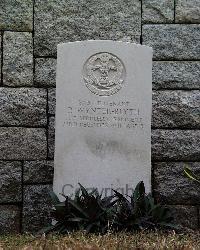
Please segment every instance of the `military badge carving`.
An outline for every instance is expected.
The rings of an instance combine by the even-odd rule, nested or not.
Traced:
[[[100,96],[108,96],[112,95],[116,93],[122,88],[125,76],[125,69],[123,64],[121,60],[116,56],[110,53],[106,52],[102,52],[91,56],[86,62],[84,65],[83,70],[84,80],[87,88],[93,93]]]

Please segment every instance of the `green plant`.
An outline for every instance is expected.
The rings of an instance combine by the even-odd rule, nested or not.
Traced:
[[[52,199],[53,205],[52,217],[56,222],[55,224],[43,230],[43,232],[57,232],[63,234],[69,232],[80,230],[85,230],[86,232],[101,233],[105,233],[109,230],[117,232],[122,230],[131,231],[143,229],[169,228],[176,229],[176,227],[171,223],[173,219],[168,209],[159,204],[155,204],[154,198],[150,194],[146,195],[145,191],[144,182],[139,182],[133,193],[130,197],[125,196],[114,190],[114,195],[112,196],[102,198],[102,196],[95,190],[89,193],[81,184],[79,184],[80,188],[76,193],[74,199],[64,196],[66,201],[60,202],[55,193],[51,192],[50,194]]]
[[[191,179],[200,184],[200,176],[195,175],[189,167],[185,167],[184,172],[187,177]]]
[[[98,193],[96,189],[89,193],[80,183],[80,189],[76,192],[74,200],[65,195],[65,202],[60,202],[57,196],[52,191],[50,194],[53,202],[54,208],[52,212],[52,217],[57,221],[56,224],[45,229],[45,232],[49,232],[54,231],[61,233],[65,233],[71,231],[80,230],[84,230],[87,232],[97,232],[104,233],[108,230],[109,222],[116,199],[112,196],[102,198],[102,196]]]
[[[113,222],[114,226],[120,230],[133,230],[146,229],[167,228],[171,228],[176,229],[175,225],[172,224],[173,218],[168,208],[164,207],[159,204],[155,204],[155,201],[151,194],[145,195],[145,187],[143,182],[139,182],[136,187],[133,193],[129,199],[119,193],[115,191],[115,195],[119,198],[115,207],[115,218]]]

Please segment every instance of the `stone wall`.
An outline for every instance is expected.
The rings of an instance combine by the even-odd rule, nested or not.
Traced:
[[[78,1],[70,0],[0,0],[0,63],[1,67],[0,110],[0,232],[17,232],[34,231],[49,223],[49,203],[47,192],[52,186],[54,147],[55,84],[56,52],[56,45],[61,42],[91,39],[106,39],[131,41],[152,46],[154,50],[153,75],[152,151],[152,180],[153,192],[158,200],[170,206],[178,222],[186,226],[196,229],[199,225],[200,187],[184,177],[183,170],[184,166],[190,166],[196,173],[200,173],[200,0],[194,0],[97,0],[82,0]]]

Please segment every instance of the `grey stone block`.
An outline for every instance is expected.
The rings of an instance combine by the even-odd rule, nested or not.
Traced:
[[[0,127],[0,159],[9,160],[33,160],[46,159],[47,154],[47,150],[46,131],[44,128],[20,128],[12,127],[8,128],[4,127]]]
[[[175,18],[176,22],[181,23],[200,23],[200,1],[198,0],[176,0],[176,13]]]
[[[20,202],[22,199],[22,167],[20,162],[8,162],[0,161],[0,203],[15,202]]]
[[[197,207],[193,206],[168,206],[174,218],[174,224],[179,225],[184,228],[189,228],[194,230],[198,229],[198,220]]]
[[[161,202],[168,204],[200,204],[200,185],[189,179],[184,173],[184,168],[187,167],[191,168],[193,172],[199,175],[200,169],[200,162],[190,162],[186,163],[182,162],[159,162],[154,164],[154,189],[156,198]]]
[[[0,125],[3,126],[41,126],[45,126],[47,123],[46,111],[47,99],[47,95],[46,90],[42,89],[32,88],[0,88]]]
[[[1,235],[5,234],[20,233],[20,209],[18,206],[12,205],[0,205],[0,233]]]
[[[170,61],[154,61],[153,64],[153,89],[200,89],[200,62],[196,61],[184,61],[178,61],[174,62]]]
[[[174,20],[174,0],[143,0],[142,5],[143,11],[142,15],[142,19],[144,23],[172,23]]]
[[[187,25],[175,24],[168,24],[164,25],[143,25],[143,44],[153,47],[153,54],[154,59],[159,60],[166,59],[170,60],[172,59],[179,60],[183,60],[187,59],[192,60],[196,60],[200,59],[200,46],[196,45],[200,43],[200,25],[196,24]]]
[[[182,90],[176,91],[167,90],[163,91],[157,91],[153,92],[152,124],[153,127],[162,128],[167,128],[165,127],[171,128],[175,127],[186,128],[200,128],[200,91],[180,91]]]
[[[28,186],[24,186],[24,190],[23,209],[22,230],[24,232],[36,232],[51,224],[51,220],[50,216],[51,206],[52,206],[49,194],[49,191],[53,188],[49,185],[26,185]]]
[[[24,183],[43,183],[52,182],[53,180],[53,161],[25,161],[24,164],[24,169],[23,173]]]
[[[50,117],[49,120],[48,135],[48,157],[52,159],[54,158],[55,142],[55,119],[54,117]]]
[[[27,1],[21,0],[2,0],[4,1],[0,1],[0,30],[4,30],[23,31],[32,31],[33,15],[33,1],[31,0],[25,0]]]
[[[40,56],[51,55],[56,55],[56,45],[59,43],[73,41],[95,39],[104,39],[117,40],[134,41],[139,42],[140,38],[141,24],[141,2],[138,0],[133,1],[131,0],[118,0],[114,1],[100,0],[83,0],[79,1],[69,0],[67,1],[51,0],[44,4],[42,0],[35,0],[35,54]]]
[[[39,58],[35,59],[35,78],[34,76],[35,83],[39,85],[40,86],[51,87],[55,87],[56,85],[56,59],[52,58]]]
[[[1,80],[2,71],[2,67],[1,63],[2,59],[2,45],[1,47],[2,39],[2,34],[0,31],[0,85],[1,83],[2,78]]]
[[[56,114],[55,113],[56,101],[56,89],[54,88],[50,88],[52,89],[48,89],[48,113],[52,115]]]
[[[155,129],[157,130],[152,130],[152,156],[153,160],[157,160],[162,161],[166,160],[185,161],[200,161],[200,130],[169,130]]]
[[[3,81],[4,85],[9,86],[29,86],[33,85],[33,55],[32,34],[25,32],[5,32],[3,39]]]

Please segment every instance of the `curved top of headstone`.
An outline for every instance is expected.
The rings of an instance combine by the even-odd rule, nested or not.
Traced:
[[[146,45],[137,44],[132,42],[117,41],[109,40],[84,40],[82,41],[78,41],[63,43],[58,44],[57,47],[72,46],[89,45],[89,46],[93,45],[98,46],[96,45],[100,45],[119,46],[123,46],[127,47],[128,46],[135,47],[143,49],[147,49],[153,52],[153,48]]]

